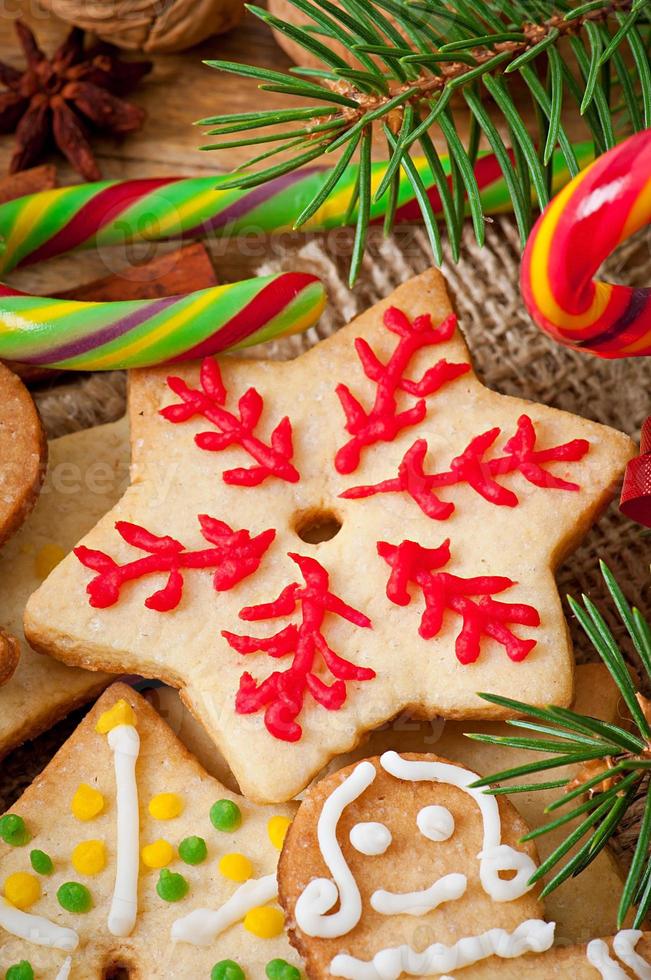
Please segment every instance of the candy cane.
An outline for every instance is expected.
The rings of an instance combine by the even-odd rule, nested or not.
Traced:
[[[35,365],[80,370],[103,370],[135,367],[205,356],[307,329],[318,319],[325,301],[324,288],[313,276],[291,273],[218,286],[185,295],[142,301],[90,303],[26,295],[0,283],[0,357]],[[78,249],[101,248],[136,242],[290,231],[297,215],[314,198],[331,171],[317,166],[286,175],[253,190],[215,190],[216,177],[170,178],[94,183],[40,192],[0,206],[0,274]],[[324,231],[350,222],[349,208],[358,170],[351,166],[326,201],[303,228],[308,231]],[[511,200],[499,165],[493,154],[478,158],[475,175],[487,213],[509,210]],[[417,220],[420,212],[407,176],[401,174],[396,213],[397,221]],[[441,213],[441,201],[426,159],[415,160],[436,212]],[[386,195],[372,205],[371,220],[382,221],[388,199]],[[388,164],[374,164],[372,184],[377,189]],[[555,181],[562,184],[567,176],[561,157],[556,158]],[[586,162],[591,149],[585,143],[574,148],[580,162]],[[443,167],[449,171],[449,161],[442,159]]]
[[[636,134],[600,157],[561,191],[543,213],[532,231],[524,255],[521,273],[522,292],[531,316],[541,328],[563,344],[608,358],[618,358],[651,354],[651,289],[614,285],[593,278],[602,263],[621,242],[649,223],[651,219],[651,129]]]

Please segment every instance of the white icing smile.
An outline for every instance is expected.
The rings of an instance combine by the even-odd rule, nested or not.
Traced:
[[[465,893],[467,886],[467,879],[464,874],[453,873],[438,879],[429,889],[405,893],[395,893],[383,890],[378,890],[371,895],[370,904],[380,914],[391,916],[404,913],[416,916],[423,915],[435,909],[443,903],[460,899]]]

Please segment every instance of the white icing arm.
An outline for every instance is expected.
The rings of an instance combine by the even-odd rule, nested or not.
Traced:
[[[140,740],[136,728],[130,725],[120,725],[108,733],[108,743],[114,755],[117,797],[117,854],[114,892],[108,920],[108,927],[111,934],[120,937],[128,937],[135,927],[138,906],[139,846],[140,823],[136,774],[136,763],[140,749]]]
[[[457,873],[453,873],[438,879],[429,889],[405,893],[395,893],[384,890],[375,891],[371,896],[370,903],[373,909],[381,914],[391,916],[402,914],[407,914],[417,916],[423,915],[437,908],[443,903],[460,899],[465,893],[467,886],[467,879],[465,875]]]
[[[46,918],[19,910],[0,896],[0,926],[14,936],[36,945],[70,952],[76,949],[79,943],[79,936],[74,930],[61,927]]]
[[[628,976],[626,972],[610,957],[608,945],[602,939],[595,939],[588,943],[586,950],[586,954],[588,961],[599,973],[603,980],[627,980]]]
[[[228,901],[217,910],[199,909],[173,923],[171,933],[172,940],[189,943],[196,946],[210,946],[220,933],[244,918],[250,909],[266,904],[278,896],[276,873],[261,878],[249,880],[238,888]]]
[[[500,958],[515,958],[529,952],[540,953],[549,949],[553,944],[555,923],[548,923],[541,920],[527,920],[519,925],[511,934],[497,927],[477,936],[464,937],[451,946],[436,942],[420,953],[405,945],[380,950],[371,961],[365,961],[346,954],[337,955],[330,964],[330,975],[351,980],[397,980],[404,975],[425,977],[458,970],[494,955]]]
[[[651,963],[635,952],[636,945],[643,936],[642,930],[620,930],[615,936],[613,942],[613,947],[618,957],[633,973],[638,980],[651,980]]]

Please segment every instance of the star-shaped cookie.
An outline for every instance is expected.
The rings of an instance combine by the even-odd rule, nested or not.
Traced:
[[[122,967],[129,976],[160,980],[208,978],[216,964],[232,960],[247,977],[263,978],[269,962],[299,963],[284,934],[284,918],[276,902],[276,867],[282,843],[295,808],[289,805],[262,808],[229,791],[203,770],[150,705],[127,685],[117,683],[108,689],[49,765],[0,822],[0,975],[25,960],[38,977],[98,980]],[[212,975],[234,977],[241,974],[224,972]]]
[[[606,504],[634,447],[628,438],[593,422],[489,391],[474,374],[439,272],[430,271],[412,280],[342,330],[291,363],[225,359],[182,367],[169,381],[165,368],[135,372],[130,382],[132,484],[122,499],[30,599],[24,621],[30,643],[72,665],[155,676],[173,684],[222,750],[246,795],[261,802],[294,796],[331,757],[356,745],[362,735],[407,708],[428,717],[498,717],[475,693],[491,691],[537,704],[568,704],[572,694],[572,654],[553,571]]]

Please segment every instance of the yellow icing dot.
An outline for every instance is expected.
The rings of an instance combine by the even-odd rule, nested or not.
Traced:
[[[73,798],[71,805],[71,809],[74,816],[81,821],[89,821],[95,818],[103,811],[105,803],[103,795],[96,789],[86,784],[81,783],[79,786]]]
[[[244,919],[244,927],[255,936],[264,939],[269,939],[277,937],[283,932],[284,926],[284,914],[280,909],[266,906],[264,907],[256,907],[250,910],[246,915]]]
[[[96,725],[96,731],[101,734],[106,734],[115,728],[121,725],[128,725],[135,726],[137,723],[136,715],[133,709],[126,700],[120,699],[113,707],[102,714],[99,719]]]
[[[9,876],[6,880],[4,886],[4,895],[8,902],[21,910],[26,910],[41,898],[41,888],[38,878],[34,875],[23,872],[18,872]]]
[[[149,813],[154,819],[161,820],[169,820],[177,817],[183,812],[183,801],[180,796],[174,793],[164,793],[156,795],[152,798],[149,804]]]
[[[74,868],[79,874],[90,876],[100,873],[105,867],[107,862],[106,853],[106,848],[104,842],[99,840],[90,840],[81,843],[74,849],[71,860]]]
[[[269,820],[267,825],[268,835],[273,846],[279,850],[282,850],[285,838],[292,821],[287,817],[278,815],[273,817]]]
[[[37,577],[44,580],[63,559],[66,555],[66,551],[59,545],[52,543],[48,543],[40,548],[35,557],[34,562],[34,567]]]
[[[160,839],[153,843],[143,847],[141,854],[142,860],[145,866],[152,869],[161,869],[169,865],[174,858],[174,849],[170,843],[162,839]]]
[[[223,856],[219,863],[219,871],[225,877],[233,881],[241,883],[247,881],[253,875],[253,867],[251,861],[246,857],[239,853],[230,853]]]

